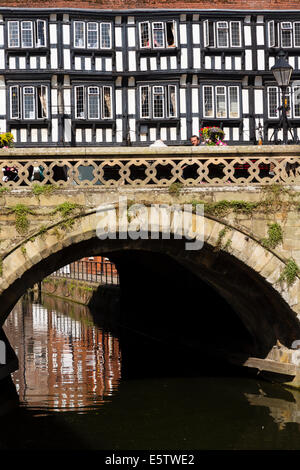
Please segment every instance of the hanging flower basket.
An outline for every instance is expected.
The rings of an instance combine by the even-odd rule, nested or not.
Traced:
[[[225,136],[224,132],[221,128],[217,127],[205,127],[200,129],[200,135],[201,143],[202,145],[217,146],[226,146],[227,144],[223,141]]]

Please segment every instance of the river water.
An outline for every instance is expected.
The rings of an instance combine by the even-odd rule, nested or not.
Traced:
[[[300,449],[300,392],[286,389],[278,385],[234,374],[208,375],[202,376],[182,364],[188,364],[188,358],[182,352],[182,360],[177,367],[168,369],[166,365],[172,356],[169,345],[166,349],[167,362],[162,359],[164,374],[157,361],[157,375],[154,367],[148,368],[156,344],[147,339],[149,356],[144,358],[143,341],[136,341],[136,368],[124,367],[119,331],[95,321],[94,316],[86,307],[44,296],[40,304],[21,299],[6,321],[5,332],[19,359],[19,370],[13,374],[13,380],[19,396],[19,405],[1,417],[0,440],[0,449],[66,449],[163,450],[278,449]]]

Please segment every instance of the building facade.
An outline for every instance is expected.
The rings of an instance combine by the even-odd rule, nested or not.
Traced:
[[[283,50],[294,70],[288,91],[289,117],[295,142],[300,138],[300,11],[210,10],[159,9],[123,10],[20,8],[0,8],[0,132],[12,131],[16,146],[146,146],[161,138],[167,145],[186,145],[191,135],[198,134],[203,126],[221,126],[225,132],[225,141],[231,144],[245,145],[257,143],[261,127],[264,143],[271,143],[282,139],[282,131],[278,130],[281,96],[271,71],[279,51]]]

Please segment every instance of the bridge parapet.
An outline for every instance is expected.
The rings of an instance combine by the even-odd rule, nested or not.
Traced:
[[[34,181],[38,181],[42,184],[54,184],[65,187],[73,186],[98,187],[117,187],[121,185],[163,187],[168,187],[174,184],[190,187],[201,185],[210,186],[221,186],[226,184],[245,185],[268,185],[276,183],[294,184],[300,182],[299,169],[300,145],[291,146],[245,146],[211,147],[204,146],[194,147],[139,147],[87,148],[83,147],[73,148],[23,148],[1,149],[0,154],[0,168],[10,170],[3,171],[4,177],[3,186],[17,187],[30,185]]]

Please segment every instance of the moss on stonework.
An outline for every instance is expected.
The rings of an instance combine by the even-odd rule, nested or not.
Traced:
[[[53,215],[59,212],[62,217],[65,218],[72,214],[76,209],[82,209],[82,206],[76,203],[72,203],[67,201],[63,203],[56,207],[52,213]]]
[[[34,195],[38,196],[44,194],[51,194],[56,188],[57,190],[57,186],[49,184],[45,185],[40,185],[36,183],[32,185],[32,191]]]
[[[184,185],[182,183],[176,182],[178,183],[172,183],[169,187],[169,194],[171,194],[175,196],[178,196],[180,192]]]
[[[294,283],[300,271],[299,267],[298,266],[293,258],[290,258],[287,262],[284,269],[281,274],[279,278],[278,282],[282,282],[285,281],[289,287]]]
[[[261,241],[262,245],[266,248],[274,249],[275,248],[283,241],[283,235],[281,227],[278,223],[274,223],[272,224],[268,224],[268,238],[263,238]]]
[[[210,202],[193,200],[191,203],[193,207],[193,210],[196,210],[196,206],[202,204],[204,207],[204,215],[206,214],[218,216],[224,216],[228,214],[232,211],[236,213],[250,214],[256,209],[260,206],[260,202],[250,202],[239,200],[231,200],[233,201],[223,200],[215,202]]]
[[[10,208],[10,211],[14,213],[15,215],[15,223],[17,232],[21,234],[25,234],[28,230],[30,224],[28,219],[27,217],[30,213],[30,215],[34,215],[35,214],[33,210],[26,206],[22,204],[18,204]]]
[[[231,239],[228,239],[224,245],[223,244],[223,240],[226,234],[227,233],[232,230],[228,227],[224,227],[224,228],[220,230],[214,251],[218,251],[222,249],[224,250],[229,248],[231,244]]]

